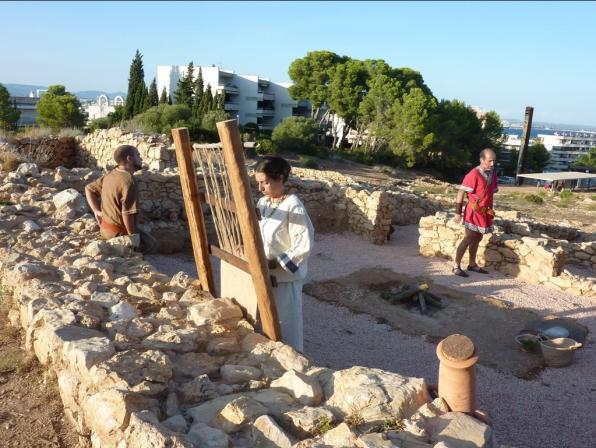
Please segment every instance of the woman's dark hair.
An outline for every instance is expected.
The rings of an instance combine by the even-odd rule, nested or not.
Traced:
[[[259,173],[263,173],[270,178],[276,180],[281,177],[283,180],[283,182],[286,182],[289,176],[291,169],[290,165],[284,158],[277,156],[270,155],[266,156],[263,156],[258,162],[254,170]]]

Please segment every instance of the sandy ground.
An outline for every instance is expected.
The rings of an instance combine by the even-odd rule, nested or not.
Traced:
[[[451,263],[446,260],[420,257],[417,253],[417,226],[399,227],[386,246],[376,246],[353,234],[317,235],[315,253],[311,258],[308,282],[320,282],[345,276],[365,268],[384,268],[407,275],[427,277],[436,283],[475,294],[493,297],[511,308],[525,308],[541,316],[552,315],[576,319],[591,330],[586,346],[576,353],[573,365],[561,369],[547,368],[532,380],[524,380],[483,365],[477,366],[478,404],[493,418],[498,443],[520,447],[592,447],[596,434],[596,357],[591,337],[596,331],[596,300],[568,295],[554,290],[523,283],[495,272],[485,276],[478,275],[463,279],[450,274]],[[356,313],[345,307],[327,303],[305,295],[305,353],[318,364],[337,369],[358,365],[380,368],[409,376],[423,377],[430,383],[437,383],[438,363],[434,344],[428,337],[407,335],[364,313]],[[152,256],[147,259],[169,275],[182,270],[196,276],[194,263],[190,255],[178,255],[174,260],[172,256]]]

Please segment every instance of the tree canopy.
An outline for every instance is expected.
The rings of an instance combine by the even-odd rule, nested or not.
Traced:
[[[596,147],[592,147],[587,154],[581,156],[577,159],[573,165],[575,167],[589,167],[596,168]]]
[[[75,96],[65,90],[65,87],[61,85],[53,85],[48,88],[47,92],[42,95],[36,107],[38,113],[37,122],[40,126],[46,126],[55,129],[66,127],[82,127],[85,122],[85,115],[80,111],[81,105]]]
[[[124,112],[124,118],[129,119],[147,109],[146,99],[148,94],[144,79],[144,71],[141,53],[137,50],[130,67],[127,95]]]
[[[16,107],[14,103],[10,101],[10,95],[8,91],[4,85],[0,83],[0,129],[7,131],[16,129],[18,121],[20,117],[21,113]]]

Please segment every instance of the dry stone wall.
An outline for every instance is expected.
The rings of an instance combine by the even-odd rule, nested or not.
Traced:
[[[65,413],[80,436],[80,446],[97,448],[281,447],[398,447],[415,440],[418,447],[439,447],[446,443],[477,447],[491,446],[492,429],[465,414],[450,412],[442,399],[430,401],[424,380],[360,366],[337,371],[313,365],[309,359],[280,342],[273,342],[256,333],[245,319],[242,309],[230,298],[213,298],[182,272],[170,277],[157,271],[133,250],[135,237],[121,237],[106,241],[97,240],[97,223],[87,211],[83,196],[74,188],[61,189],[63,182],[28,166],[29,175],[16,179],[0,173],[0,251],[0,279],[10,324],[25,331],[25,347],[56,375]],[[389,430],[384,422],[397,420],[403,423],[404,431]]]
[[[517,233],[505,233],[505,229],[531,228],[526,221],[516,227],[509,221],[504,221],[497,219],[495,223],[495,232],[482,238],[477,257],[480,264],[493,267],[503,273],[517,277],[534,284],[541,284],[563,290],[572,294],[591,296],[596,295],[596,278],[593,274],[579,275],[566,268],[566,253],[559,240],[534,235],[530,236]],[[437,256],[453,259],[457,246],[464,236],[463,225],[454,223],[452,214],[439,212],[434,215],[422,218],[419,225],[419,251],[422,256]],[[590,244],[589,250],[594,251],[593,243],[578,243],[581,244]],[[464,257],[464,264],[468,261]]]
[[[429,215],[443,208],[439,202],[419,197],[409,192],[390,189],[357,182],[337,172],[299,168],[294,168],[292,177],[289,184],[291,191],[300,195],[318,232],[335,232],[347,230],[364,236],[377,245],[386,242],[391,224],[404,225],[417,223],[421,216]],[[114,148],[121,144],[129,144],[137,146],[149,170],[161,172],[165,178],[171,179],[177,174],[175,169],[176,163],[174,149],[166,135],[148,135],[126,132],[118,128],[112,128],[108,130],[100,130],[79,139],[80,152],[79,159],[81,166],[106,168],[115,165],[112,156]],[[164,189],[157,188],[158,192],[151,195],[150,202],[144,205],[144,211],[151,216],[169,216],[173,214],[178,200],[181,196],[179,188],[172,188],[174,182],[167,181]],[[142,189],[147,193],[151,189],[156,190],[156,186]],[[172,192],[172,197],[159,195]],[[153,176],[159,183],[163,179]],[[254,182],[253,190],[258,196]]]

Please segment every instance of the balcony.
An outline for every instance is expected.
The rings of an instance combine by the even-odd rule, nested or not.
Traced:
[[[218,85],[218,90],[226,90],[224,91],[228,94],[240,94],[239,89],[237,86],[228,84],[227,85],[221,84]]]
[[[258,101],[271,101],[275,100],[275,95],[270,93],[266,93],[260,90],[259,90],[257,94]]]
[[[274,116],[275,112],[273,109],[267,109],[259,108],[261,109],[257,109],[256,112],[257,114],[265,117]]]
[[[237,111],[239,110],[239,106],[237,103],[231,102],[225,102],[224,106],[224,110],[227,111]]]

